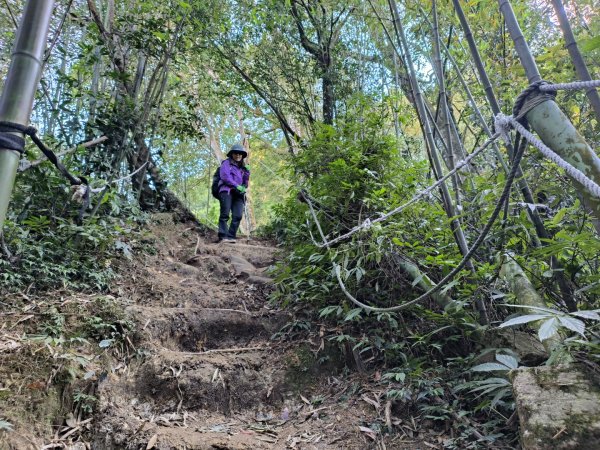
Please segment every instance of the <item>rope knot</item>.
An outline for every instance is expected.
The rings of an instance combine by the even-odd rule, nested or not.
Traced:
[[[495,131],[499,133],[506,144],[510,145],[511,142],[509,133],[512,126],[511,121],[511,117],[506,115],[502,113],[498,113],[494,119],[494,127]]]
[[[83,184],[76,185],[72,185],[71,188],[72,196],[71,200],[77,203],[82,204],[83,204],[88,189],[88,185],[81,183]]]
[[[372,227],[372,223],[370,219],[368,218],[366,219],[365,219],[362,225],[362,227],[364,230],[368,230]]]
[[[27,126],[23,129],[23,133],[29,136],[31,136],[36,135],[38,131],[35,127],[31,126]]]
[[[556,97],[556,91],[542,91],[540,88],[545,85],[549,85],[552,84],[544,80],[540,80],[532,83],[519,94],[515,101],[513,108],[513,117],[525,126],[527,127],[527,122],[525,118],[526,114],[534,108],[545,101],[552,100]]]

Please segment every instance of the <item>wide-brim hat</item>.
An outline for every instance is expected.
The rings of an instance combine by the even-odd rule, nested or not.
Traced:
[[[234,144],[231,148],[227,154],[227,157],[231,157],[233,153],[238,153],[243,155],[243,158],[246,158],[248,154],[247,153],[243,146],[239,144]]]

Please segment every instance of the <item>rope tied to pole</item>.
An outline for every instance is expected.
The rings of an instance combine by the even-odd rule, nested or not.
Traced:
[[[87,185],[87,181],[83,176],[76,177],[70,173],[62,163],[58,159],[55,153],[43,143],[37,135],[37,128],[9,121],[0,121],[0,149],[11,150],[17,151],[20,155],[24,155],[25,143],[25,139],[12,133],[18,132],[29,136],[36,145],[42,152],[54,165],[65,178],[67,178],[72,186]]]
[[[499,114],[496,120],[496,126],[500,126],[505,128],[496,128],[503,135],[508,135],[510,126],[520,133],[525,139],[542,153],[545,157],[559,166],[571,177],[582,185],[593,195],[600,198],[600,186],[578,169],[565,160],[546,145],[517,120],[513,117]]]
[[[528,127],[527,121],[525,118],[526,114],[539,105],[546,101],[553,100],[556,96],[555,89],[544,92],[541,88],[552,84],[544,80],[540,80],[531,84],[520,93],[515,100],[513,108],[513,117],[526,127]]]

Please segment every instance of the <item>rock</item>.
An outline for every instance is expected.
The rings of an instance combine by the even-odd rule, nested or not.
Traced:
[[[520,359],[521,363],[527,366],[534,366],[539,365],[548,359],[548,355],[544,347],[540,342],[536,335],[530,333],[509,328],[495,330],[496,337],[498,338],[498,342],[495,343],[497,347],[508,347],[515,350]]]
[[[232,254],[229,258],[230,259],[230,263],[234,270],[235,276],[242,279],[246,279],[250,277],[256,273],[256,269],[253,265],[243,258]]]
[[[521,425],[521,442],[524,450],[587,449],[600,449],[600,390],[591,377],[575,366],[546,367],[523,368],[511,372],[510,376],[512,381],[517,410]]]
[[[270,278],[262,276],[251,276],[245,281],[250,284],[255,284],[263,286],[269,285],[273,283],[273,280]]]

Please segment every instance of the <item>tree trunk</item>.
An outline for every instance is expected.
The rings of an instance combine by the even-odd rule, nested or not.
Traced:
[[[568,51],[578,76],[582,81],[589,81],[592,79],[584,60],[580,52],[574,35],[571,28],[562,0],[552,0],[553,6],[558,18],[565,42]],[[600,96],[595,88],[590,88],[585,92],[595,113],[598,122],[600,122]]]
[[[600,184],[600,159],[558,107],[554,101],[548,100],[530,110],[526,115],[527,120],[544,143],[560,156],[591,179],[597,184]],[[508,0],[499,0],[500,9],[505,18],[508,30],[514,42],[515,47],[530,83],[535,83],[542,79],[532,55]],[[598,234],[600,234],[600,200],[588,191],[578,182],[573,180],[574,187],[582,198],[585,206],[590,209],[595,219],[593,222]]]
[[[525,274],[520,266],[511,255],[504,255],[500,272],[500,276],[505,279],[516,298],[516,303],[524,306],[547,307],[544,301]],[[545,339],[542,343],[549,355],[554,346],[558,344],[560,340],[556,337]],[[539,332],[540,322],[533,322],[530,326]],[[536,310],[527,311],[532,314],[536,314]]]

